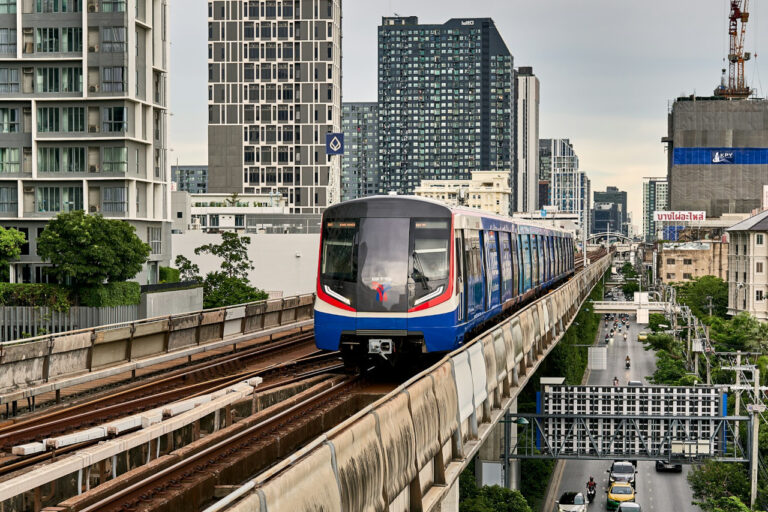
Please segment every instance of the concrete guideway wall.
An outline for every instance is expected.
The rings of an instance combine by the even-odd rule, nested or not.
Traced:
[[[255,334],[268,335],[285,329],[310,325],[313,315],[314,294],[299,296],[135,321],[49,335],[11,342],[0,343],[0,404],[5,404],[98,379],[131,371],[167,361],[241,342]]]
[[[609,267],[611,256],[606,256],[589,266],[568,282],[475,339],[328,432],[291,457],[254,479],[221,502],[208,508],[206,512],[225,510],[243,512],[303,512],[317,509],[312,502],[297,497],[288,504],[281,490],[290,489],[322,495],[324,503],[341,503],[340,510],[393,511],[437,510],[444,497],[450,495],[458,476],[538,366],[562,337],[595,284]]]

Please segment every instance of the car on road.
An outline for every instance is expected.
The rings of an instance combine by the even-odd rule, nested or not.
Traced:
[[[610,469],[608,470],[610,483],[619,482],[625,482],[635,486],[635,481],[636,469],[634,463],[624,460],[626,461],[614,461]]]
[[[674,463],[662,460],[657,460],[655,463],[655,468],[657,472],[667,471],[676,472],[682,472],[682,464]]]
[[[632,502],[624,502],[619,504],[619,507],[616,512],[641,512],[641,508],[639,504]]]
[[[645,331],[641,331],[638,335],[637,337],[638,341],[646,341],[648,337],[648,333]]]
[[[569,491],[563,493],[558,501],[556,502],[557,506],[557,512],[588,512],[587,503],[584,493]]]
[[[629,483],[623,482],[613,482],[607,492],[607,510],[612,511],[616,511],[623,502],[634,501],[636,493],[633,487]]]

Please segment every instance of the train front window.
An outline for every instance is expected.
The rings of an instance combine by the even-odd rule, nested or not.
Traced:
[[[349,221],[327,221],[325,231],[323,237],[322,274],[326,279],[346,281],[356,281],[356,275],[354,257],[354,244],[358,226],[354,220]]]
[[[361,218],[358,253],[359,275],[359,285],[357,289],[358,310],[373,312],[407,312],[407,273],[406,262],[408,258],[409,236],[408,237],[410,219],[406,218]]]
[[[445,220],[414,220],[411,227],[412,239],[412,249],[410,257],[409,274],[409,303],[411,307],[420,305],[442,294],[447,286],[449,274],[449,245],[451,240],[449,221]]]

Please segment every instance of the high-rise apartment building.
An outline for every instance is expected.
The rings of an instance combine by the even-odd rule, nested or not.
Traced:
[[[721,97],[701,97],[691,96],[678,98],[673,104],[668,121],[668,135],[661,140],[667,144],[669,196],[669,209],[675,211],[705,211],[708,218],[719,217],[726,213],[749,213],[754,209],[761,207],[764,187],[768,182],[768,100],[757,99],[728,100]]]
[[[628,236],[629,213],[627,210],[627,192],[619,190],[616,186],[608,186],[605,191],[594,191],[593,197],[596,211],[598,203],[610,203],[617,204],[621,213],[621,218],[619,222],[612,222],[612,230],[616,231]]]
[[[580,225],[589,231],[591,223],[590,201],[591,197],[591,183],[585,172],[579,170],[578,158],[569,139],[541,139],[540,146],[548,147],[548,160],[551,167],[546,171],[551,181],[551,203],[558,211],[578,213]]]
[[[44,282],[47,278],[37,253],[37,239],[49,220],[61,212],[79,210],[125,220],[135,227],[138,236],[152,247],[149,261],[136,278],[140,283],[156,283],[160,263],[169,261],[170,247],[169,198],[170,178],[166,160],[169,46],[167,34],[168,0],[0,0],[0,226],[18,228],[28,237],[19,260],[13,264],[10,280],[18,282]]]
[[[668,184],[666,178],[644,178],[643,187],[643,237],[646,242],[653,242],[656,238],[656,227],[654,211],[663,211],[668,209]]]
[[[339,200],[341,157],[325,155],[326,134],[341,132],[341,0],[250,1],[234,0],[217,0],[208,4],[209,33],[208,56],[209,67],[208,192],[278,193],[285,197],[292,213],[317,213]]]
[[[520,67],[516,74],[516,136],[515,203],[514,207],[515,211],[530,212],[540,207],[538,203],[539,173],[539,153],[538,149],[539,135],[539,79],[534,75],[531,67]]]
[[[378,29],[378,82],[380,191],[410,193],[424,179],[470,179],[472,170],[502,170],[512,175],[514,144],[513,134],[514,128],[513,58],[490,18],[452,19],[441,25],[419,24],[417,17],[384,17]]]
[[[361,102],[359,103],[344,103],[342,110],[342,125],[345,138],[345,153],[342,160],[341,191],[342,201],[376,194],[378,189],[378,161],[377,118],[378,108],[375,102]]]
[[[207,192],[207,182],[208,166],[204,165],[173,165],[171,168],[171,178],[175,186],[173,187],[175,191],[185,191],[194,194]]]
[[[552,168],[553,162],[552,158],[553,150],[553,139],[540,139],[538,142],[538,161],[539,165],[538,178],[538,197],[537,208],[543,208],[552,204],[551,193]]]

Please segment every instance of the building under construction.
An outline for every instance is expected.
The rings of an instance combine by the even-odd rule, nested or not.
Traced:
[[[725,213],[747,213],[761,206],[763,187],[768,185],[768,101],[760,99],[729,99],[721,96],[705,97],[690,96],[676,99],[668,118],[668,136],[662,139],[668,146],[669,210],[683,210],[706,211],[707,217],[718,217]]]

